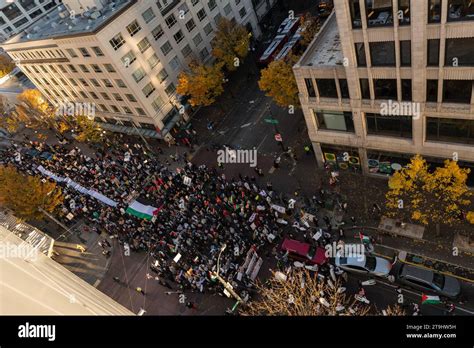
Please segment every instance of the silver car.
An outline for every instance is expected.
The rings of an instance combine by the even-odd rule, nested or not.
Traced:
[[[363,274],[367,274],[376,276],[381,277],[388,277],[391,269],[392,265],[389,261],[383,258],[366,255],[358,255],[360,256],[350,257],[337,256],[335,259],[335,264],[339,267],[349,272]]]
[[[432,270],[422,268],[406,264],[402,264],[397,275],[397,281],[400,283],[408,286],[428,293],[432,293],[453,299],[457,298],[460,294],[461,288],[460,282],[456,278],[439,273]]]

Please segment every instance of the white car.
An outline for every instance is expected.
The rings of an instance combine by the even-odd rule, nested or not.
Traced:
[[[338,255],[335,259],[335,264],[339,267],[348,272],[354,273],[374,275],[380,277],[388,277],[391,269],[392,265],[389,261],[383,258],[366,255],[360,255],[352,257],[346,257]]]

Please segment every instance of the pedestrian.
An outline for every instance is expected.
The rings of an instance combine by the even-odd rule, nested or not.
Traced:
[[[356,218],[353,216],[351,216],[350,219],[352,223],[353,226],[357,225],[356,224]]]
[[[307,156],[308,155],[309,155],[311,151],[309,146],[307,144],[304,148],[304,150]]]
[[[195,305],[196,304],[190,301],[189,300],[186,304],[186,307],[193,310],[197,310],[197,306]]]
[[[447,307],[447,314],[450,315],[454,315],[454,311],[455,313],[456,308],[455,304],[451,302],[452,303],[448,303],[446,307]]]
[[[119,277],[115,276],[114,278],[113,276],[113,279],[115,282],[120,283],[120,281]]]
[[[345,234],[343,229],[341,228],[339,228],[339,240],[344,240],[345,238]]]
[[[415,303],[413,303],[413,316],[418,316],[420,311],[419,305]]]
[[[140,287],[137,287],[136,290],[138,292],[145,296],[146,295],[144,290]]]

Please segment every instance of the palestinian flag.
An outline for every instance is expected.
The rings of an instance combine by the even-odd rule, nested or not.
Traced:
[[[153,216],[157,214],[161,208],[159,209],[152,206],[141,203],[139,201],[135,200],[129,206],[126,211],[128,213],[138,218],[149,220],[152,220]]]
[[[440,304],[441,302],[439,296],[430,296],[422,293],[422,299],[421,304]]]
[[[361,241],[363,243],[370,243],[370,237],[362,234],[363,233],[359,232],[358,237]]]

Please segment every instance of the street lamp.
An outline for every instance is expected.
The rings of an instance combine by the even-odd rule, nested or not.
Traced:
[[[245,302],[234,290],[230,283],[225,280],[219,275],[220,267],[220,258],[224,250],[225,250],[227,246],[228,245],[224,244],[223,245],[218,256],[217,265],[217,271],[213,272],[213,276],[219,280],[223,285],[226,290],[236,299],[237,299],[238,303],[242,303]]]

